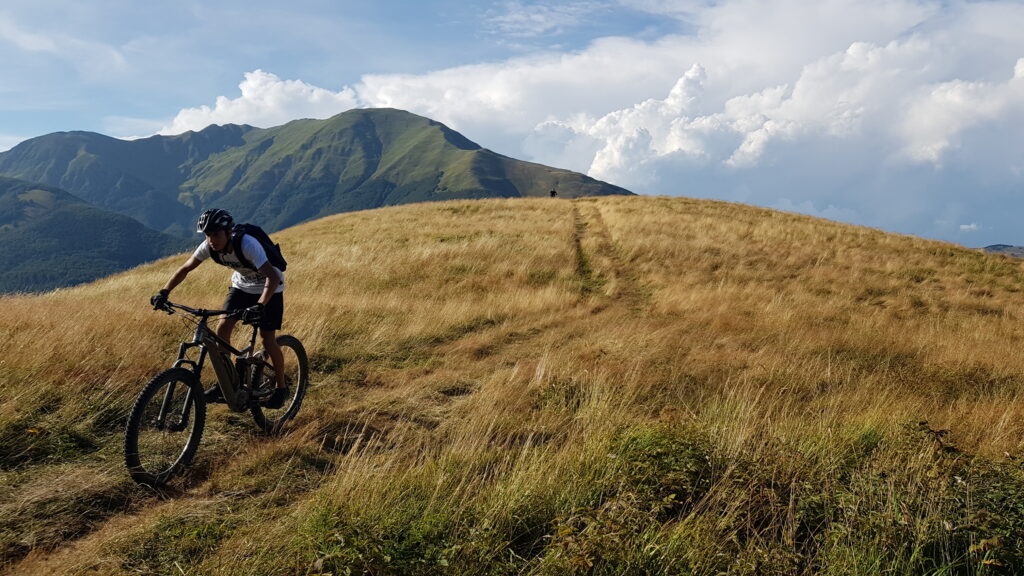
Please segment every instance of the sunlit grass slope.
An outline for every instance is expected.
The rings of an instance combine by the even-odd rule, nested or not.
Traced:
[[[258,435],[249,418],[213,406],[197,461],[189,475],[161,494],[139,488],[128,481],[120,457],[122,419],[141,383],[171,362],[178,342],[190,334],[180,320],[148,310],[146,302],[182,259],[172,258],[75,289],[38,296],[0,298],[0,552],[11,573],[448,574],[1013,574],[1024,563],[1023,360],[1024,276],[1018,261],[945,244],[739,205],[674,198],[606,197],[571,201],[544,199],[464,201],[415,205],[330,217],[275,234],[289,259],[285,330],[304,340],[315,370],[307,401],[289,434],[273,438]],[[212,265],[199,268],[171,299],[194,305],[218,305],[227,272]]]

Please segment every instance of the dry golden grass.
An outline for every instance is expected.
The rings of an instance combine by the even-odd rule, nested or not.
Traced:
[[[416,205],[335,216],[275,234],[289,259],[285,330],[303,339],[315,370],[307,401],[289,434],[272,439],[258,435],[247,417],[212,408],[194,470],[165,495],[132,486],[119,459],[123,417],[144,381],[171,362],[177,342],[191,335],[178,319],[151,312],[145,302],[182,260],[178,256],[87,285],[38,296],[0,298],[0,441],[0,554],[12,573],[544,573],[786,574],[1009,573],[1024,555],[1024,479],[1017,458],[1022,448],[1021,358],[1022,274],[1019,262],[945,244],[739,205],[677,198],[610,197],[577,200],[494,200]],[[227,274],[213,265],[200,267],[171,299],[212,308],[222,299]]]

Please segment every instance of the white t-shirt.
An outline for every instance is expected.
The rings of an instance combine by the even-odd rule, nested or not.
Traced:
[[[220,258],[224,265],[231,267],[234,271],[231,281],[233,287],[250,294],[262,294],[265,285],[266,277],[256,270],[245,267],[234,253],[220,252]],[[244,235],[242,239],[241,250],[246,259],[258,268],[268,261],[264,250],[258,241],[250,235]],[[197,261],[203,261],[212,257],[209,242],[203,241],[192,254]],[[284,273],[275,267],[280,283],[276,291],[278,293],[283,292],[285,285]]]

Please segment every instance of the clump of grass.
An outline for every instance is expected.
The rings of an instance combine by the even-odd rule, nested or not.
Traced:
[[[180,573],[193,570],[203,562],[237,526],[237,522],[216,517],[209,519],[198,514],[161,518],[150,530],[148,536],[124,546],[122,569],[132,573]]]
[[[1005,507],[1008,498],[1022,489],[1020,469],[1009,463],[997,464],[965,454],[949,443],[946,430],[936,430],[922,422],[893,438],[881,453],[855,470],[840,486],[834,498],[835,512],[823,537],[817,564],[824,574],[837,574],[878,572],[886,570],[909,573],[928,573],[946,570],[956,573],[1011,574],[1021,561],[1020,538],[1024,531],[1019,512],[1014,506]]]
[[[382,526],[365,518],[352,517],[349,510],[335,507],[316,509],[308,520],[303,544],[311,547],[315,560],[311,563],[317,571],[334,572],[354,569],[358,572],[369,573],[395,572],[407,574],[435,574],[449,566],[450,560],[459,549],[455,544],[458,534],[453,533],[449,518],[443,516],[417,515],[397,520],[394,524]]]
[[[553,574],[626,572],[647,573],[664,571],[673,562],[664,555],[661,543],[666,527],[691,510],[706,496],[716,475],[707,437],[686,428],[653,425],[631,427],[617,433],[609,447],[608,473],[604,476],[600,499],[588,507],[579,507],[559,515],[546,538],[544,553],[537,566],[540,572]]]

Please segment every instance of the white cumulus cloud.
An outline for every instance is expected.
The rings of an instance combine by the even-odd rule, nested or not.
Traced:
[[[238,86],[242,94],[236,98],[218,97],[214,106],[203,106],[181,110],[169,125],[160,130],[160,134],[176,134],[190,130],[200,130],[212,124],[248,124],[259,127],[268,127],[282,124],[298,118],[326,118],[357,106],[356,95],[351,88],[345,87],[337,92],[311,85],[299,80],[282,80],[274,74],[260,70],[256,70],[245,74],[244,81]]]
[[[1017,124],[1024,119],[1024,57],[1017,61],[1007,81],[1002,83],[972,82],[958,79],[922,87],[919,94],[908,103],[906,118],[902,125],[903,136],[906,141],[905,152],[911,159],[941,164],[943,156],[949,149],[959,147],[959,136],[967,130],[987,123],[1012,121]]]

